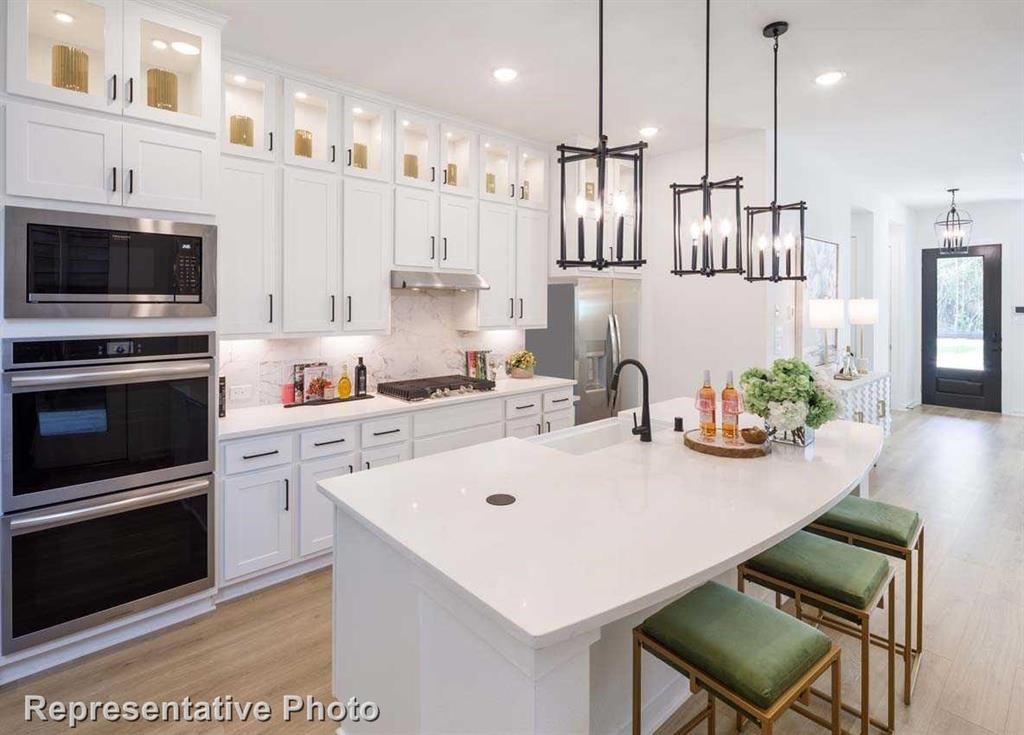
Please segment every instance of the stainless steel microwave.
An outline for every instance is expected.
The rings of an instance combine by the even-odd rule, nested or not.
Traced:
[[[216,315],[216,226],[16,207],[5,208],[5,281],[4,314],[5,318],[203,317]]]

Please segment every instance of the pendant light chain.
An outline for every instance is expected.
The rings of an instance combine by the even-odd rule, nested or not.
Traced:
[[[704,176],[706,180],[709,176],[709,156],[710,104],[710,24],[711,0],[706,0],[706,23],[705,46],[705,160]]]
[[[773,126],[773,203],[777,203],[778,199],[778,52],[779,48],[778,37],[778,32],[774,32],[774,39],[773,51],[774,63],[774,76],[773,107],[774,113]]]
[[[604,0],[599,0],[599,23],[598,54],[599,58],[598,63],[599,68],[598,79],[599,88],[598,93],[598,119],[599,141],[604,139],[603,116],[603,84],[604,80],[603,69],[603,56],[604,48],[603,44],[604,16]]]

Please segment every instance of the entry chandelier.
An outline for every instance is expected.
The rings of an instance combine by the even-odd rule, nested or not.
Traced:
[[[742,234],[740,229],[742,177],[738,176],[720,181],[711,181],[709,175],[710,60],[710,0],[706,0],[705,95],[705,122],[704,173],[699,184],[670,184],[673,201],[673,266],[671,273],[678,276],[697,274],[712,277],[719,273],[744,273],[741,250]],[[717,190],[733,191],[735,199],[735,220],[724,216],[718,223],[718,243],[721,259],[716,267],[715,258],[715,229],[712,217],[712,193]],[[686,234],[683,230],[683,199],[685,195],[700,192],[702,199],[700,220],[693,219]],[[729,237],[734,233],[734,263],[729,262]],[[685,234],[689,235],[690,244],[689,253],[684,246]]]
[[[774,69],[773,176],[773,197],[770,205],[763,207],[746,207],[747,225],[747,237],[746,250],[748,267],[746,278],[749,282],[766,281],[774,282],[806,280],[804,264],[804,234],[806,203],[802,201],[782,205],[778,204],[778,38],[788,30],[788,22],[776,21],[764,27],[763,36],[773,40]],[[755,247],[754,238],[755,225],[762,220],[756,217],[770,213],[770,235],[765,235],[763,230],[758,233]],[[783,228],[783,217],[791,222],[798,218],[798,234],[794,235],[792,226]],[[770,244],[769,263],[766,266],[766,252]],[[755,274],[754,259],[756,250],[758,264]]]
[[[644,264],[642,249],[643,152],[648,146],[644,141],[612,148],[608,147],[603,125],[603,19],[603,0],[598,1],[599,28],[598,49],[598,144],[594,149],[562,144],[556,147],[559,152],[561,205],[560,210],[560,256],[556,263],[561,268],[591,268],[602,270],[613,266],[638,268]],[[614,242],[611,247],[612,257],[605,258],[605,233],[606,178],[609,160],[626,161],[632,163],[632,190],[618,189],[611,201],[615,221]],[[576,215],[576,258],[568,258],[566,211],[567,207],[566,166],[574,164],[585,170],[587,161],[594,161],[596,168],[596,191],[592,191],[584,182],[585,176],[580,176],[573,208]],[[591,217],[596,224],[595,258],[588,259],[586,253],[586,223],[592,202]],[[632,207],[633,226],[629,237],[631,241],[630,258],[626,254],[626,221]]]
[[[969,213],[963,210],[958,210],[955,200],[955,194],[959,189],[954,188],[946,190],[951,194],[951,204],[948,211],[940,215],[934,224],[935,231],[939,246],[939,255],[954,254],[960,254],[966,252],[969,245],[973,221]]]

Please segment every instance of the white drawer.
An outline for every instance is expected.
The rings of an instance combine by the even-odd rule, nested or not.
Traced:
[[[505,404],[505,419],[512,420],[528,416],[538,415],[541,412],[542,398],[541,394],[526,394],[506,399]]]
[[[305,431],[300,434],[300,458],[304,460],[333,455],[354,451],[357,447],[358,439],[355,424],[346,424]]]
[[[573,388],[570,386],[564,388],[548,391],[543,394],[543,409],[545,413],[553,411],[558,411],[573,408]]]
[[[575,425],[575,412],[573,409],[561,410],[563,411],[546,412],[544,416],[544,427],[545,433],[552,432],[571,427]]]
[[[228,443],[224,444],[224,466],[223,470],[225,474],[234,474],[251,470],[266,468],[283,464],[291,463],[293,451],[292,446],[292,434],[268,436]]]
[[[536,436],[542,433],[542,424],[539,416],[529,417],[505,421],[505,437],[514,437],[523,439]]]
[[[416,458],[503,438],[504,434],[504,424],[500,422],[479,426],[416,440],[413,447],[413,453]]]
[[[500,399],[474,401],[470,403],[419,412],[413,415],[413,436],[418,438],[446,432],[457,431],[465,428],[503,421],[502,407]]]
[[[361,447],[366,448],[400,442],[409,439],[410,431],[410,418],[407,414],[402,416],[389,417],[373,421],[363,422],[361,432]]]

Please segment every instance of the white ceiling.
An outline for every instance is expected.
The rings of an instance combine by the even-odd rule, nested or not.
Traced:
[[[714,0],[712,7],[712,123],[715,137],[771,125],[771,45],[760,32],[768,21],[787,19],[791,31],[781,39],[781,129],[910,206],[945,202],[945,187],[960,186],[963,201],[1024,196],[1024,1],[1009,0]],[[596,131],[596,2],[592,0],[344,0],[199,0],[231,18],[224,34],[225,48],[269,58],[553,143]],[[701,144],[703,120],[703,3],[699,0],[607,0],[606,5],[606,127],[613,145],[632,141],[640,125],[657,125],[662,131],[652,142],[652,154]],[[814,75],[831,68],[845,69],[849,77],[832,89],[815,86]],[[519,69],[519,80],[506,86],[493,81],[491,71],[500,65]]]

